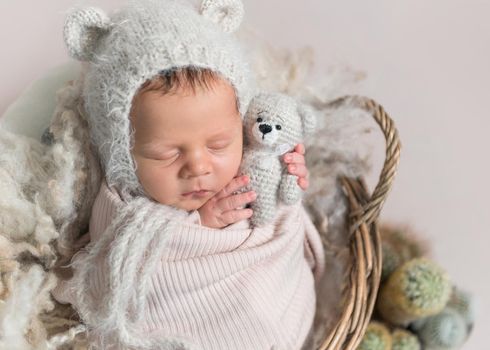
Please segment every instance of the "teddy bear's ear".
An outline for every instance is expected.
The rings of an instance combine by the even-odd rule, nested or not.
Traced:
[[[234,32],[240,25],[243,19],[244,13],[244,9],[241,0],[203,0],[200,9],[202,15],[220,26],[222,30],[228,33]]]
[[[65,43],[68,49],[70,56],[81,61],[91,61],[96,48],[101,38],[109,32],[111,25],[109,17],[100,9],[91,7],[89,8],[72,10],[67,17],[64,26],[63,34]]]
[[[305,136],[312,135],[315,130],[315,129],[317,122],[316,118],[316,114],[313,108],[308,105],[302,104],[303,103],[298,103],[297,111],[300,116],[301,115],[304,134]]]

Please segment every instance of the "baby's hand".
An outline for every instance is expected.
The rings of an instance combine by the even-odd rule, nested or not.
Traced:
[[[292,175],[298,176],[298,180],[297,183],[304,192],[308,188],[309,184],[308,179],[308,171],[305,164],[305,156],[304,158],[305,151],[305,146],[301,143],[297,144],[293,152],[286,153],[283,158],[286,164],[288,164],[288,172]]]
[[[248,176],[242,175],[234,178],[226,187],[211,198],[201,207],[198,210],[201,220],[201,225],[213,228],[222,228],[228,225],[251,217],[253,213],[252,209],[246,208],[240,208],[256,199],[256,193],[252,191],[236,194],[232,194],[236,191],[248,184],[249,180]]]

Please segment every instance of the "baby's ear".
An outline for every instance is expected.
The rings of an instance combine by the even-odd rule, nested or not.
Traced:
[[[241,0],[203,0],[201,4],[200,12],[204,16],[221,27],[224,32],[231,33],[238,29],[243,19],[244,13],[244,9]]]
[[[81,61],[91,61],[96,48],[99,43],[101,38],[109,32],[111,25],[109,17],[100,9],[91,7],[89,8],[72,10],[67,17],[64,26],[64,40],[69,52],[70,56]]]
[[[297,111],[298,113],[301,117],[303,127],[304,135],[304,136],[308,136],[313,134],[315,130],[317,120],[316,119],[316,114],[313,108],[308,105],[302,104],[303,103],[298,103]]]

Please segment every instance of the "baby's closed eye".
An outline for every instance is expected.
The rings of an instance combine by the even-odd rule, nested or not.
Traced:
[[[168,161],[176,159],[179,156],[180,152],[176,150],[176,151],[161,153],[156,153],[150,154],[146,157],[153,160],[165,161]]]

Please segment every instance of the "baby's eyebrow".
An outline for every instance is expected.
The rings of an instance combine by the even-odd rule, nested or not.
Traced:
[[[143,150],[152,152],[153,151],[161,151],[162,148],[170,148],[173,146],[162,143],[161,141],[157,141],[153,140],[155,141],[150,141],[146,143],[142,144],[142,146],[141,146]]]
[[[209,139],[212,140],[219,138],[230,138],[234,137],[237,132],[241,132],[241,125],[240,128],[232,127],[225,129],[221,130],[218,132],[212,135]]]
[[[229,131],[227,132],[223,132],[212,136],[207,140],[213,141],[219,139],[224,139],[233,138],[234,134]]]

